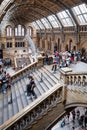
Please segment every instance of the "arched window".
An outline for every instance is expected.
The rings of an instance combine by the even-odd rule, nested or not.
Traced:
[[[15,27],[15,36],[24,36],[25,34],[25,30],[23,26],[21,25],[17,25],[19,26]]]
[[[9,25],[6,29],[6,36],[7,36],[11,37],[12,35],[12,27],[10,26]]]
[[[32,27],[28,27],[27,32],[27,34],[31,37],[32,37],[33,31]]]

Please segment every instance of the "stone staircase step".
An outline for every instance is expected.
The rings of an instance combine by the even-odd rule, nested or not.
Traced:
[[[14,116],[17,112],[18,114],[19,109],[18,108],[17,99],[15,90],[15,86],[13,84],[11,88],[12,94],[12,100],[13,110],[13,114]]]
[[[52,80],[56,83],[58,83],[58,79],[53,75],[46,69],[43,67],[40,69],[43,70]]]
[[[27,98],[27,94],[26,91],[25,93],[26,89],[25,79],[23,79],[25,78],[21,79],[21,82],[24,93],[25,97],[26,100],[28,105],[33,101],[31,100],[29,100],[28,96]]]
[[[58,79],[60,79],[60,74],[59,69],[55,72],[52,71],[52,64],[51,66],[47,65],[46,65],[42,68],[44,68],[52,74],[50,75],[54,75],[56,79],[60,80]]]
[[[50,76],[45,73],[47,72],[44,72],[44,71],[40,69],[39,72],[43,74],[43,77],[42,77],[44,81],[44,83],[46,79],[49,84],[48,87],[50,84],[50,86],[54,86],[56,83]],[[49,88],[50,88],[51,87],[49,87]]]
[[[19,111],[21,111],[23,109],[23,105],[22,101],[20,97],[20,94],[18,89],[17,82],[14,84],[15,88],[15,89],[17,101]],[[16,106],[15,105],[15,107],[16,107]]]
[[[25,76],[23,79],[24,85],[25,83],[24,89],[26,92],[26,87],[28,83],[27,79],[28,80]],[[33,101],[32,98],[31,98],[28,96],[27,95],[27,93],[25,93],[26,98],[27,98],[28,104],[29,104]]]
[[[47,77],[43,77],[42,80],[41,82],[40,80],[40,84],[43,83],[47,86],[48,90],[49,89],[54,86],[52,85],[50,80],[48,81]]]
[[[38,81],[37,76],[34,75],[34,72],[33,75],[33,76],[35,80],[36,86],[41,96],[45,91],[40,84],[40,81]]]
[[[4,96],[2,92],[0,94],[0,126],[3,122],[3,98]]]
[[[13,105],[14,104],[10,103],[11,99],[11,88],[8,93],[8,114],[10,119],[14,114],[13,109]]]
[[[9,119],[8,110],[8,99],[7,94],[8,93],[4,94],[3,105],[3,122],[7,121]]]
[[[43,81],[45,80],[41,81],[40,73],[36,71],[33,73],[37,76],[39,83],[40,81],[40,86],[41,84],[42,88],[44,88],[45,92],[49,90],[49,88],[45,82]]]
[[[25,94],[26,88],[25,82],[23,78],[21,79],[20,79],[22,91],[24,93],[23,98],[25,98],[26,101],[25,101],[27,105],[30,103],[28,99],[27,101],[27,98]]]
[[[17,82],[20,95],[23,106],[24,109],[27,105],[28,105],[25,97],[24,90],[23,92],[21,81],[20,80]]]

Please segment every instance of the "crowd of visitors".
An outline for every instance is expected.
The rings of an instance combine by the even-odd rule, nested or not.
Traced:
[[[86,62],[86,56],[81,54],[81,53],[79,50],[78,52],[72,51],[62,51],[59,53],[58,51],[54,51],[53,58],[53,63],[52,70],[55,71],[56,71],[57,67],[61,68],[64,67],[69,67],[71,63],[72,63],[76,64],[78,60],[79,61]],[[48,65],[49,64],[49,60],[47,52],[45,55],[46,64]]]
[[[11,86],[11,78],[9,74],[10,73],[5,72],[7,71],[3,69],[1,65],[0,68],[0,91],[3,91],[1,92],[6,93],[8,88],[12,87]]]
[[[73,125],[72,125],[72,130],[75,130],[75,127],[81,127],[81,128],[85,128],[86,129],[87,128],[87,108],[84,108],[84,112],[82,113],[81,111],[78,109],[75,110],[75,109],[72,111],[67,113],[66,116],[64,116],[64,118],[62,120],[60,125],[60,127],[63,127],[71,123],[73,123]],[[83,113],[84,113],[84,114]],[[77,125],[76,125],[77,124]]]

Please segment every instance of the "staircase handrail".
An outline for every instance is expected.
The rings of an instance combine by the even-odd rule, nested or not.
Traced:
[[[19,70],[12,75],[11,78],[13,78],[17,75],[18,75],[29,68],[37,64],[39,62],[35,61],[37,62],[34,62],[26,66],[20,70]]]
[[[59,90],[61,90],[63,86],[58,84],[56,84],[53,88],[49,90],[38,98],[33,102],[18,113],[8,120],[3,124],[0,126],[0,130],[6,130],[12,127],[12,125],[13,127],[15,123],[16,124],[20,121],[27,115],[30,113],[28,112],[31,112],[38,106],[42,104],[42,103],[47,101],[47,99],[49,99],[58,92],[59,94]],[[57,100],[61,102],[62,102],[62,94],[60,100]]]

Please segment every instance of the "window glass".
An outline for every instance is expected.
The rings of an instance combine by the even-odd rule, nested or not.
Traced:
[[[27,33],[31,38],[33,33],[33,28],[32,27],[28,27],[27,29]]]
[[[12,29],[9,25],[6,29],[6,35],[8,36],[12,36]]]
[[[17,28],[15,28],[15,36],[17,36]]]
[[[7,28],[7,36],[9,36],[9,28]]]
[[[84,14],[84,17],[87,23],[87,14]]]
[[[22,28],[22,36],[24,36],[24,28]]]
[[[85,4],[81,4],[83,5],[79,5],[79,7],[82,13],[86,13],[87,11]]]
[[[80,14],[80,11],[78,7],[75,7],[73,8],[76,14]]]
[[[64,11],[57,13],[57,15],[59,18],[63,25],[64,26],[75,26],[75,23],[71,15],[68,10],[64,10]]]
[[[45,27],[48,28],[52,28],[50,24],[46,18],[42,18],[41,20]]]
[[[21,25],[18,25],[18,36],[21,36],[21,30],[22,32],[21,28]]]
[[[36,22],[33,22],[32,25],[34,28],[39,29],[40,29]]]
[[[85,21],[82,15],[80,15],[78,16],[80,23],[85,23]]]
[[[36,23],[38,24],[41,29],[45,29],[44,25],[42,24],[40,20],[37,20]]]
[[[22,25],[18,25],[15,29],[15,36],[24,36],[25,31],[23,26]]]
[[[47,17],[51,23],[54,28],[59,27],[60,24],[55,15],[51,15]]]
[[[79,24],[83,25],[87,24],[87,11],[86,4],[82,4],[80,5],[72,8],[72,9],[77,19]]]

